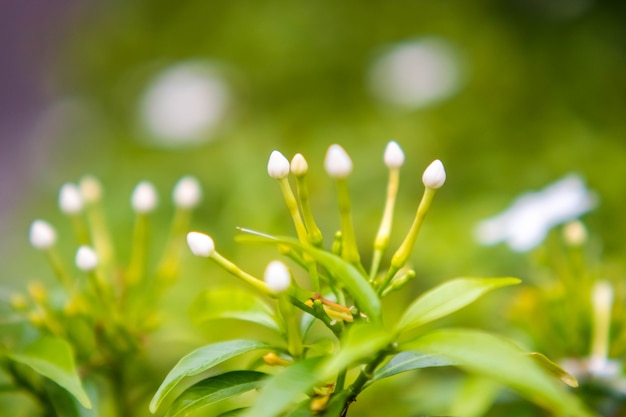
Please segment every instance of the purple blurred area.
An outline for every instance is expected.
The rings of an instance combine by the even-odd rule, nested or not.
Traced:
[[[38,121],[54,97],[54,86],[50,84],[51,75],[54,71],[55,59],[59,54],[59,48],[72,25],[86,10],[89,2],[74,0],[2,0],[0,6],[0,233],[4,232],[11,211],[18,206],[20,199],[39,172],[32,168],[39,166],[45,161],[50,138],[37,134]]]

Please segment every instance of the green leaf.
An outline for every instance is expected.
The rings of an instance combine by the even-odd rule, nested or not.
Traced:
[[[410,305],[398,323],[396,328],[398,332],[406,331],[425,324],[450,314],[470,304],[484,294],[496,288],[517,284],[521,282],[518,278],[459,278],[444,283],[427,292],[422,295]]]
[[[268,235],[258,234],[251,236],[240,236],[238,240],[243,241],[289,245],[307,252],[320,264],[327,270],[332,277],[343,284],[349,293],[354,299],[360,310],[367,315],[372,322],[382,322],[382,310],[380,300],[364,275],[360,273],[358,269],[338,256],[324,250],[316,248],[310,245],[303,245],[298,241],[294,239],[285,237],[273,237]]]
[[[236,319],[256,323],[275,330],[280,330],[273,309],[258,296],[245,290],[233,287],[224,287],[222,288],[212,289],[202,292],[191,305],[190,314],[196,324],[201,324],[207,321],[221,319]]]
[[[459,329],[445,329],[431,332],[414,341],[400,346],[401,350],[415,350],[440,356],[452,361],[457,366],[471,372],[491,378],[518,391],[524,396],[542,406],[553,411],[557,415],[576,417],[587,417],[592,416],[584,408],[577,398],[561,389],[550,375],[544,372],[538,365],[516,346],[506,339],[478,331]]]
[[[378,325],[367,323],[359,323],[349,328],[349,329],[343,336],[341,342],[341,349],[338,353],[327,360],[322,369],[321,374],[324,378],[329,378],[343,369],[347,369],[350,365],[358,363],[367,358],[371,358],[375,354],[386,347],[391,341],[391,336],[383,329]]]
[[[577,379],[572,375],[566,371],[560,366],[541,353],[536,352],[532,352],[528,354],[531,359],[545,370],[563,382],[571,387],[575,388],[579,386]]]
[[[28,366],[40,374],[50,379],[66,390],[76,398],[84,408],[92,408],[91,402],[83,387],[76,368],[73,355],[73,351],[69,343],[63,339],[50,337],[42,337],[25,348],[22,352],[9,354],[8,357],[14,361]]]
[[[185,377],[196,375],[209,369],[227,360],[239,355],[256,350],[267,349],[272,349],[272,346],[259,341],[249,340],[234,340],[208,345],[195,350],[181,359],[168,374],[152,399],[149,408],[152,413],[156,411],[163,400]]]
[[[233,409],[218,415],[217,417],[234,417],[243,415],[243,413],[250,407],[243,407],[241,408]]]
[[[166,417],[173,417],[186,416],[205,407],[209,406],[219,401],[227,399],[260,387],[267,374],[261,372],[251,371],[233,371],[206,379],[195,384],[183,392],[172,404],[168,411]]]
[[[321,379],[318,368],[323,358],[310,358],[298,362],[293,365],[286,368],[279,373],[267,379],[264,386],[261,390],[255,404],[242,416],[247,417],[275,417],[284,411],[288,406],[297,401],[314,387],[320,383]]]
[[[367,280],[355,267],[338,256],[326,251],[315,248],[311,246],[307,246],[303,249],[308,252],[316,261],[323,265],[330,275],[343,284],[348,292],[354,299],[359,309],[369,317],[370,321],[380,323],[382,320],[382,310],[380,300],[378,296]]]
[[[378,380],[392,376],[400,373],[422,368],[448,366],[453,365],[454,362],[436,355],[415,351],[406,351],[398,354],[394,357],[382,367],[375,371],[374,376],[370,383],[372,383]]]

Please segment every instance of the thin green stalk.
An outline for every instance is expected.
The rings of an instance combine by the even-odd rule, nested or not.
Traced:
[[[299,240],[302,244],[309,244],[309,236],[307,230],[299,211],[297,201],[287,178],[278,179],[278,181],[288,209],[293,220]],[[314,291],[319,291],[320,286],[319,281],[319,276],[315,262],[308,254],[304,253],[303,258],[307,267],[311,281],[312,286]]]
[[[84,219],[81,212],[80,213],[72,214],[70,216],[76,238],[80,246],[81,245],[90,245],[91,243],[89,232],[88,228]]]
[[[391,168],[387,188],[387,194],[385,206],[381,223],[376,236],[374,244],[374,251],[369,277],[370,275],[370,283],[374,282],[378,273],[383,253],[387,249],[393,220],[393,215],[399,183],[399,168]]]
[[[405,265],[407,260],[411,253],[419,231],[428,210],[436,193],[436,189],[426,187],[423,195],[417,210],[416,215],[409,231],[409,232],[400,246],[393,256],[391,262],[390,266],[383,281],[379,287],[378,290],[379,295],[383,293],[397,272]]]
[[[322,234],[316,223],[311,209],[308,188],[306,183],[305,176],[296,176],[297,193],[302,211],[302,215],[306,229],[307,229],[310,243],[314,246],[321,247],[323,240]]]
[[[267,287],[264,282],[249,274],[242,270],[236,265],[221,255],[215,250],[210,256],[210,260],[211,259],[217,263],[218,265],[231,274],[241,279],[254,287],[259,290],[263,293],[270,296],[275,297],[275,296]]]
[[[172,223],[165,250],[163,254],[156,274],[158,283],[157,285],[170,284],[175,280],[178,274],[180,260],[185,246],[185,236],[188,230],[191,219],[191,209],[177,206]]]
[[[342,238],[342,257],[347,261],[355,265],[361,265],[352,218],[351,210],[351,206],[347,181],[342,178],[337,178],[338,200],[340,214]]]

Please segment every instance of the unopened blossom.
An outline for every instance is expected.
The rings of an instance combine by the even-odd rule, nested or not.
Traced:
[[[173,200],[176,206],[184,208],[193,208],[198,205],[202,197],[202,190],[200,184],[196,178],[191,176],[185,176],[178,181],[173,190]]]
[[[422,177],[422,181],[426,188],[437,189],[443,186],[445,182],[446,178],[446,173],[443,165],[440,160],[435,160],[428,166],[424,172]]]
[[[585,213],[593,209],[597,204],[597,199],[594,193],[587,189],[583,181],[578,175],[571,174],[549,185],[541,191],[524,193],[514,200],[510,207],[498,215],[485,219],[478,224],[475,232],[477,240],[482,244],[490,245],[505,241],[513,251],[525,252],[539,245],[545,238],[550,229],[556,226],[576,219]]]
[[[81,246],[77,251],[75,259],[76,266],[81,270],[87,272],[93,271],[97,268],[98,264],[98,257],[94,249],[88,246]]]
[[[287,158],[283,154],[276,150],[271,153],[269,160],[268,159],[267,171],[270,177],[276,179],[280,179],[285,178],[289,175],[290,169],[290,164]]]
[[[82,197],[86,203],[94,203],[100,201],[102,197],[102,187],[99,181],[95,177],[91,176],[84,176],[81,180],[79,185]]]
[[[29,239],[32,246],[38,249],[47,249],[55,245],[56,241],[56,233],[54,228],[47,222],[43,220],[35,220],[31,225],[29,235]]]
[[[213,240],[211,237],[203,233],[192,231],[187,234],[187,242],[189,247],[191,251],[195,256],[202,257],[209,257],[214,252],[215,248]]]
[[[83,198],[81,194],[80,190],[75,184],[67,183],[62,186],[59,195],[59,206],[61,211],[66,214],[75,214],[79,213],[83,210],[84,204]]]
[[[397,142],[393,141],[389,141],[387,145],[384,152],[384,161],[387,167],[392,168],[400,168],[404,164],[405,158],[404,152]]]
[[[284,292],[291,285],[291,275],[286,265],[279,261],[272,261],[267,266],[264,273],[264,279],[265,283],[271,292],[276,293]]]
[[[146,181],[141,181],[135,188],[132,194],[131,201],[133,209],[138,213],[148,213],[152,211],[156,208],[158,200],[157,192],[155,188],[150,182]]]
[[[330,177],[340,179],[345,178],[351,174],[353,167],[352,160],[344,149],[339,144],[333,144],[328,149],[325,157],[324,164],[325,169]]]
[[[308,164],[306,160],[301,153],[297,153],[292,159],[290,164],[291,172],[296,176],[301,176],[305,175],[308,171]]]

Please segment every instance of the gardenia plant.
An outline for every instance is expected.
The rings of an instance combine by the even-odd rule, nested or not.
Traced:
[[[29,235],[32,246],[44,253],[62,288],[48,288],[37,282],[29,283],[27,295],[14,295],[12,302],[14,318],[1,320],[0,364],[3,391],[26,393],[33,399],[44,416],[138,416],[147,414],[147,397],[157,385],[145,377],[151,370],[144,356],[147,338],[158,326],[158,301],[176,280],[192,211],[202,197],[199,183],[194,177],[183,177],[175,186],[172,197],[176,207],[167,243],[156,263],[150,263],[152,215],[158,204],[157,189],[148,181],[140,182],[132,193],[131,204],[136,217],[132,236],[132,252],[127,262],[117,255],[102,205],[102,187],[94,177],[84,177],[78,185],[68,183],[62,187],[59,196],[59,207],[73,225],[76,247],[74,266],[63,257],[57,246],[56,228],[41,218],[32,222]]]
[[[281,343],[270,343],[254,338],[229,340],[202,346],[181,359],[165,378],[149,405],[152,412],[166,408],[168,417],[183,416],[250,391],[258,391],[251,406],[235,406],[220,416],[268,417],[279,416],[347,416],[351,406],[367,387],[396,374],[426,367],[454,366],[491,379],[517,390],[520,394],[557,416],[591,416],[577,399],[567,391],[559,379],[576,386],[576,380],[543,355],[526,353],[510,340],[482,331],[458,328],[433,328],[426,325],[460,310],[491,290],[520,283],[517,278],[457,278],[439,285],[423,294],[404,308],[400,319],[393,323],[384,319],[382,306],[388,293],[404,289],[417,274],[407,266],[420,229],[436,193],[447,180],[442,161],[436,160],[427,167],[422,178],[425,187],[412,224],[387,266],[383,265],[384,253],[388,248],[400,173],[405,157],[399,145],[392,141],[385,150],[384,161],[389,170],[386,200],[379,229],[374,241],[371,266],[362,263],[352,218],[348,181],[353,169],[352,159],[340,145],[331,145],[327,152],[323,167],[336,184],[340,226],[329,248],[325,248],[322,234],[312,213],[307,185],[308,163],[300,153],[290,161],[278,151],[271,152],[267,168],[269,176],[277,181],[295,227],[296,237],[278,237],[242,228],[237,240],[251,244],[274,245],[285,260],[270,260],[264,273],[250,274],[222,255],[209,235],[194,230],[187,235],[187,242],[193,254],[208,259],[247,284],[249,291],[237,287],[208,289],[192,306],[192,314],[207,319],[232,318],[249,321],[268,328],[280,336]],[[223,372],[224,361],[252,352],[262,359],[251,364],[249,368]],[[325,328],[333,340],[332,347],[311,328],[316,324]],[[304,283],[295,280],[292,268],[302,269],[308,278]],[[207,377],[189,386],[189,378],[203,374]]]

